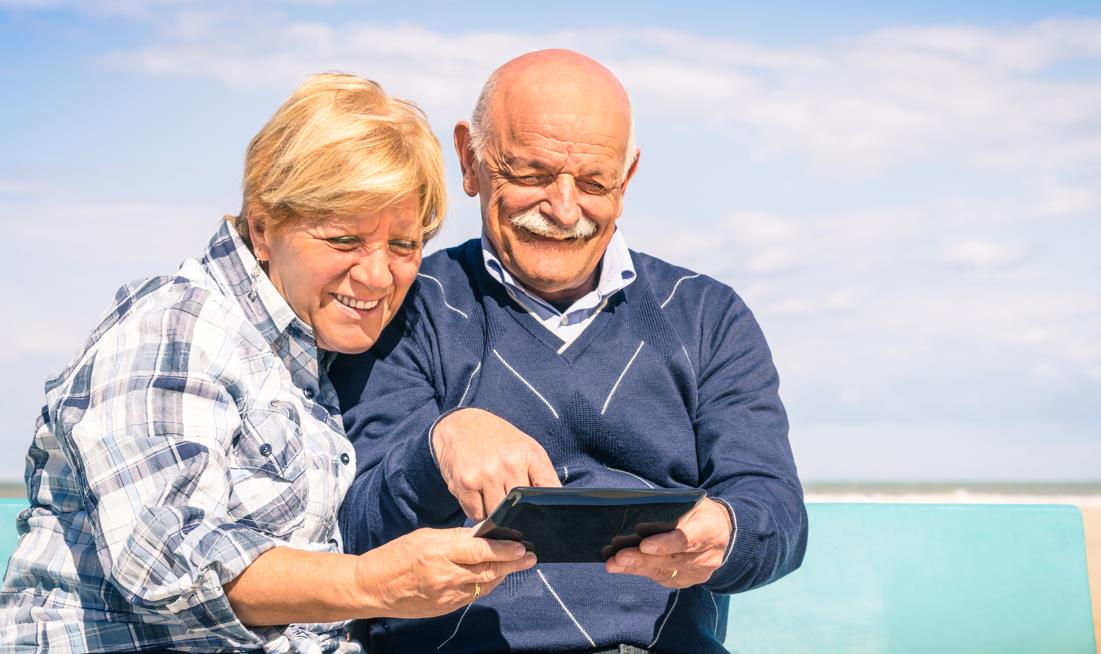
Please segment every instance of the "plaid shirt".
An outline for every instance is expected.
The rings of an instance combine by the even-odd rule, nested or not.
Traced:
[[[344,640],[344,623],[248,628],[237,619],[222,589],[261,553],[276,546],[341,553],[343,549],[335,515],[354,474],[354,451],[344,436],[335,392],[321,369],[312,329],[297,317],[265,275],[250,279],[255,260],[229,223],[222,224],[201,261],[186,260],[177,273],[122,287],[113,305],[72,363],[46,386],[46,399],[26,461],[29,507],[18,517],[19,544],[9,563],[0,594],[0,651],[43,649],[62,651],[111,651],[166,648],[183,651],[358,652],[359,646]]]

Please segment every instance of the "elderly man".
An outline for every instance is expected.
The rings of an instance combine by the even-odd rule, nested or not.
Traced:
[[[454,135],[466,193],[481,199],[482,237],[427,258],[400,316],[370,354],[339,360],[331,371],[346,409],[344,425],[357,450],[358,475],[340,516],[346,547],[362,552],[419,527],[455,525],[485,518],[513,486],[547,486],[704,488],[709,495],[669,533],[654,535],[601,564],[545,564],[510,577],[493,593],[448,616],[427,620],[378,620],[368,626],[371,652],[627,651],[722,652],[729,594],[771,582],[800,565],[806,542],[806,516],[771,357],[758,325],[740,298],[727,285],[629,249],[617,226],[624,196],[638,164],[627,94],[609,70],[579,53],[555,50],[528,53],[505,64],[486,82],[470,123],[458,123]]]

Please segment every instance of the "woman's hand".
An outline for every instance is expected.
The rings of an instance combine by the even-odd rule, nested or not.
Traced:
[[[509,574],[532,567],[537,559],[519,543],[473,537],[474,528],[421,529],[399,538],[358,557],[355,578],[359,591],[375,598],[375,615],[405,618],[431,617],[449,613],[474,601],[476,592],[481,596],[488,594]]]

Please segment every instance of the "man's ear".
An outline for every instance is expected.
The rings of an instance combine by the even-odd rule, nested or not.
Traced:
[[[621,194],[625,193],[628,185],[635,173],[637,169],[641,153],[641,152],[637,147],[635,150],[634,156],[623,182],[620,186],[620,192]]]
[[[247,220],[250,238],[253,248],[253,253],[259,261],[270,261],[270,226],[264,213],[250,207],[247,210]]]
[[[477,196],[479,189],[478,177],[475,154],[471,143],[470,126],[466,121],[461,121],[454,127],[454,145],[461,166],[464,192],[471,197]]]

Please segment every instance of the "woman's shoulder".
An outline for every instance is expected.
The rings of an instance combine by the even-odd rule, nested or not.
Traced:
[[[69,376],[73,370],[88,360],[178,357],[185,356],[191,359],[217,357],[264,350],[262,336],[250,322],[236,299],[224,293],[197,260],[187,260],[172,274],[142,279],[122,285],[72,362],[54,381],[59,381]]]
[[[220,334],[244,336],[257,331],[251,324],[237,299],[224,292],[198,261],[187,259],[175,273],[141,280],[124,285],[116,292],[113,304],[104,317],[105,327],[137,328],[146,333],[151,327],[173,338],[179,338],[198,329],[209,330]]]

